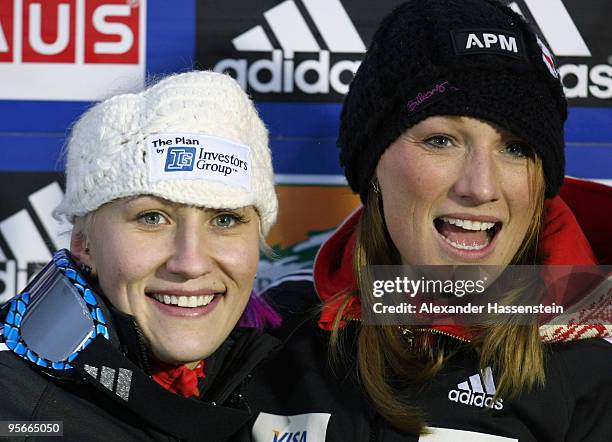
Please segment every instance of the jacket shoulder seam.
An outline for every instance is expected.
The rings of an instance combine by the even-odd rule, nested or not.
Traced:
[[[51,393],[51,392],[55,387],[52,382],[46,380],[46,385],[42,392],[38,397],[34,405],[31,416],[31,420],[36,420],[43,407],[43,405],[46,399]]]

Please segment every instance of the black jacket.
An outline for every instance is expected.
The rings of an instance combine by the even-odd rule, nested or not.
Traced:
[[[403,389],[400,395],[405,402],[424,410],[428,427],[439,428],[437,438],[403,434],[396,430],[376,413],[359,386],[353,355],[354,324],[348,326],[346,346],[341,365],[331,363],[328,354],[329,333],[316,326],[318,300],[310,282],[289,282],[275,288],[267,294],[285,314],[303,317],[302,321],[288,322],[283,330],[289,333],[281,352],[258,368],[247,390],[253,411],[262,413],[254,423],[255,440],[275,442],[360,441],[452,441],[589,442],[606,442],[612,440],[612,344],[603,339],[594,339],[545,345],[546,385],[512,399],[502,398],[493,403],[495,373],[480,374],[476,354],[457,340],[458,351],[434,379],[425,384]]]
[[[72,363],[76,366],[85,362],[96,376],[81,373],[66,379],[51,376],[16,356],[0,342],[0,420],[29,421],[63,421],[63,440],[81,441],[170,441],[174,440],[205,441],[241,441],[250,440],[249,428],[250,408],[242,392],[254,367],[269,355],[278,344],[278,340],[255,329],[235,329],[220,349],[206,359],[206,376],[199,386],[203,396],[199,399],[186,398],[166,391],[148,375],[148,356],[133,317],[112,311],[111,341],[100,339],[87,346],[81,355]],[[112,374],[113,381],[110,389],[101,384],[102,371]],[[129,383],[119,384],[119,370],[129,370]],[[10,440],[26,440],[25,436],[16,436]],[[28,441],[39,440],[39,437],[28,437]],[[42,442],[50,439],[41,437]]]

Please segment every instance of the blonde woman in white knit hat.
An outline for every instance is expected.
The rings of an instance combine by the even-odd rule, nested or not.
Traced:
[[[3,325],[0,358],[0,417],[16,421],[62,421],[40,430],[70,440],[248,440],[248,405],[240,390],[251,371],[277,343],[258,329],[280,321],[275,312],[252,293],[262,241],[275,220],[277,209],[267,132],[250,100],[231,77],[211,72],[194,72],[167,77],[141,93],[116,96],[93,107],[76,122],[67,147],[66,194],[56,213],[74,223],[70,251],[60,251],[42,273],[20,294],[1,310],[0,321]]]

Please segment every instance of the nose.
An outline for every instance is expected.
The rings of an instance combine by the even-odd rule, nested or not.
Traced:
[[[500,177],[497,171],[497,167],[492,150],[487,148],[479,149],[471,149],[466,156],[453,189],[457,196],[466,203],[472,205],[478,205],[498,200],[500,198],[501,188]]]
[[[214,261],[207,243],[207,233],[205,227],[200,223],[194,221],[184,223],[178,226],[174,237],[173,244],[174,247],[169,258],[166,263],[166,267],[169,272],[173,274],[178,275],[185,279],[195,279],[211,272],[214,267]]]

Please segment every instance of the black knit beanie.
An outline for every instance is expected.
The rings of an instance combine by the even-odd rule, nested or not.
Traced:
[[[411,0],[398,7],[383,20],[351,84],[342,109],[339,135],[340,159],[350,186],[365,201],[375,168],[384,150],[407,129],[430,116],[439,115],[474,117],[497,124],[529,144],[542,159],[546,185],[546,198],[558,194],[564,175],[564,125],[567,115],[567,105],[560,80],[550,53],[544,44],[522,17],[496,0]]]

